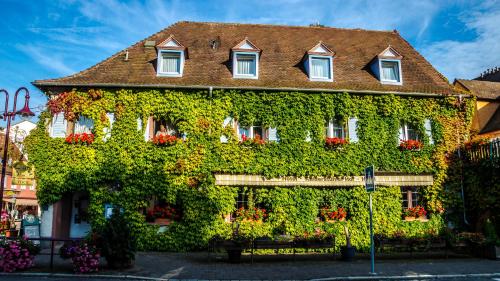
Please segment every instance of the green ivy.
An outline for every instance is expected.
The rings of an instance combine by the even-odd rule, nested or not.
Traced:
[[[50,139],[47,129],[50,112],[43,113],[37,127],[26,140],[26,147],[37,176],[38,197],[42,205],[57,202],[67,192],[85,191],[90,194],[91,223],[95,228],[104,224],[103,204],[112,203],[123,208],[142,249],[167,250],[188,250],[204,248],[208,240],[215,235],[227,236],[231,234],[231,225],[224,222],[223,215],[234,211],[238,188],[215,186],[214,173],[255,174],[268,177],[287,176],[304,176],[311,177],[361,175],[365,166],[374,164],[378,171],[396,171],[414,174],[433,173],[435,184],[425,189],[426,206],[432,213],[430,222],[403,222],[401,218],[401,194],[398,187],[378,188],[374,195],[375,232],[390,235],[398,231],[413,236],[439,231],[444,225],[441,212],[451,197],[443,189],[449,163],[445,155],[456,147],[455,137],[457,131],[466,132],[470,122],[470,100],[460,104],[457,98],[427,98],[389,95],[367,95],[288,92],[214,91],[128,90],[106,91],[101,89],[102,96],[95,98],[87,92],[72,91],[78,98],[67,111],[94,119],[95,142],[90,146],[66,144],[63,139]],[[368,196],[362,187],[344,188],[277,188],[249,188],[252,194],[252,204],[261,204],[271,211],[268,220],[260,225],[242,225],[241,230],[251,236],[264,236],[282,232],[298,235],[321,228],[338,236],[337,243],[344,243],[341,225],[320,223],[316,219],[321,206],[328,205],[345,207],[349,213],[347,223],[352,234],[352,244],[362,249],[368,248]],[[187,141],[166,147],[159,147],[144,140],[144,129],[137,129],[137,117],[145,124],[150,115],[176,123],[178,130],[187,134]],[[222,128],[223,121],[228,115],[236,118],[241,125],[261,124],[265,127],[277,127],[280,142],[251,147],[240,146],[236,133],[230,128]],[[183,218],[161,233],[157,227],[146,223],[142,211],[152,195],[182,206]],[[327,150],[324,145],[324,128],[326,120],[334,119],[346,121],[350,117],[357,117],[359,142],[350,144],[339,150]],[[409,122],[419,129],[426,145],[419,151],[400,151],[397,146],[400,121]],[[111,135],[107,141],[103,141],[103,130],[109,122],[105,116],[108,111],[116,113]],[[428,118],[433,120],[432,131],[435,144],[431,145],[424,132],[424,121]],[[220,143],[221,134],[230,135],[228,143]],[[312,141],[304,141],[309,133]]]

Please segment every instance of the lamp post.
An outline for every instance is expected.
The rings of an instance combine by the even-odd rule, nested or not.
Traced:
[[[14,120],[16,115],[19,115],[23,118],[29,118],[35,115],[29,108],[29,98],[30,98],[28,89],[25,87],[21,87],[15,92],[14,99],[13,110],[9,112],[8,108],[9,98],[9,93],[4,89],[0,89],[0,93],[1,92],[5,93],[5,111],[0,117],[6,121],[6,126],[4,140],[4,146],[2,162],[2,169],[0,183],[0,210],[4,209],[3,208],[3,195],[5,184],[6,167],[7,161],[9,141],[9,136],[11,121]],[[17,98],[21,91],[25,91],[25,103],[24,107],[20,110],[16,112]]]

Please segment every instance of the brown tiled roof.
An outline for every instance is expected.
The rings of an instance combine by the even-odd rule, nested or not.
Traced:
[[[473,80],[457,79],[454,84],[460,86],[469,91],[474,95],[481,99],[486,99],[495,100],[500,99],[500,82],[496,82],[484,81]]]
[[[208,86],[234,88],[279,89],[346,90],[441,94],[450,94],[454,91],[445,78],[406,41],[395,31],[372,31],[357,29],[344,29],[324,27],[303,27],[271,25],[179,22],[127,48],[129,60],[125,60],[125,51],[120,52],[88,69],[67,77],[33,81],[34,85],[42,88],[50,86],[79,86],[154,87],[195,87]],[[167,39],[171,34],[185,47],[187,53],[183,77],[177,78],[156,76],[156,68],[157,50],[153,47],[144,47],[146,41],[153,41],[157,44]],[[304,70],[302,60],[306,52],[320,41],[335,51],[334,62],[334,82],[310,82]],[[231,48],[246,38],[262,49],[259,62],[259,79],[232,79],[230,55]],[[386,49],[389,45],[402,55],[402,66],[403,86],[382,85],[370,70],[369,64],[379,53]]]

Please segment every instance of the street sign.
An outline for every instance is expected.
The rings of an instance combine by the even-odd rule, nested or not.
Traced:
[[[375,190],[375,180],[374,169],[373,165],[366,168],[365,169],[365,183],[366,191],[369,192],[374,192]]]

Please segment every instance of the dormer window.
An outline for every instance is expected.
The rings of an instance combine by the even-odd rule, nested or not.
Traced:
[[[258,63],[259,59],[259,55],[261,50],[258,48],[246,38],[238,44],[232,48],[232,54],[233,78],[254,79],[258,79],[258,73],[259,67]]]
[[[320,41],[319,43],[307,52],[307,58],[305,62],[305,67],[307,72],[309,76],[309,81],[320,81],[333,82],[333,60],[334,52],[329,49],[325,44]]]
[[[182,77],[184,65],[185,57],[185,47],[181,44],[171,35],[165,40],[161,43],[157,45],[158,54],[157,63],[157,76],[176,77]]]
[[[376,60],[372,64],[372,69],[379,79],[382,84],[397,85],[402,85],[402,77],[401,62],[402,56],[393,48],[390,46],[378,55]]]

